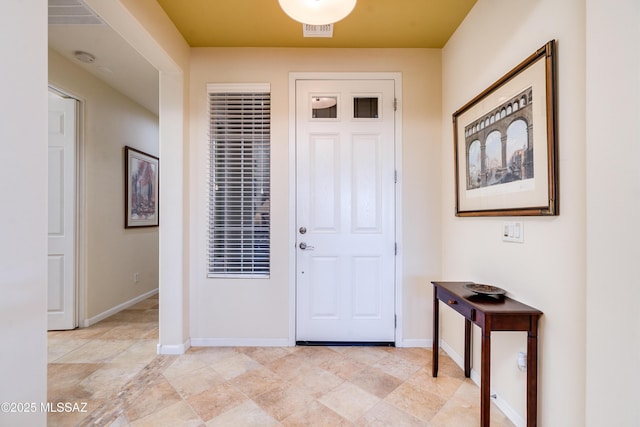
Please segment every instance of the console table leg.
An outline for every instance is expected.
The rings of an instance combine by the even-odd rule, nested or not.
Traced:
[[[433,318],[433,332],[432,355],[432,376],[436,378],[438,373],[439,351],[439,301],[436,294],[437,290],[434,288],[434,295]]]
[[[537,427],[537,372],[538,356],[537,333],[537,318],[532,321],[534,322],[533,330],[529,332],[527,344],[527,427]]]
[[[470,378],[471,374],[471,325],[472,327],[471,320],[465,319],[465,337],[464,360],[464,373],[466,378]]]
[[[491,346],[491,330],[482,329],[481,369],[481,385],[480,389],[481,403],[481,427],[490,427],[490,374]]]

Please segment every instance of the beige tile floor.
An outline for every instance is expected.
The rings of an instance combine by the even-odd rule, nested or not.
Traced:
[[[431,377],[431,351],[426,349],[373,347],[253,347],[191,348],[184,356],[157,355],[158,321],[158,300],[156,295],[89,328],[66,331],[49,332],[48,401],[76,404],[82,411],[48,413],[48,426],[109,426],[113,427],[206,426],[479,426],[479,390],[445,354],[440,357],[439,378]],[[492,426],[513,426],[496,407],[492,406]]]

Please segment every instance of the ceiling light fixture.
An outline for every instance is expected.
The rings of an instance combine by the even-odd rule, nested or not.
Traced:
[[[337,105],[337,98],[335,97],[316,97],[312,98],[312,108],[315,109],[323,109],[330,108],[336,105]]]
[[[321,25],[331,24],[341,20],[351,13],[355,6],[357,0],[279,0],[279,4],[286,14],[293,19],[304,24]]]
[[[78,61],[89,64],[94,62],[96,58],[95,57],[95,56],[90,53],[82,51],[75,51],[74,54],[75,57]]]

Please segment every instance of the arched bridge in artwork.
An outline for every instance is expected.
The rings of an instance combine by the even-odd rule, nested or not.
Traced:
[[[532,107],[533,99],[531,86],[464,127],[465,144],[466,172],[466,186],[468,190],[520,180],[533,178],[533,147],[532,138],[533,116]]]

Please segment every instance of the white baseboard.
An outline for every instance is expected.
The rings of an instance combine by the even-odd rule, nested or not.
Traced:
[[[80,322],[80,327],[85,328],[93,325],[109,317],[142,301],[158,293],[158,288],[148,292],[123,303],[118,305],[95,316],[84,320]]]
[[[185,353],[190,347],[190,341],[188,340],[182,344],[175,345],[159,344],[157,346],[157,354],[162,355],[180,355]]]
[[[257,338],[191,338],[191,345],[195,347],[207,347],[211,346],[226,347],[286,347],[295,346],[295,340],[292,345],[291,340],[284,338],[275,338],[271,339]],[[432,340],[428,339],[407,339],[395,344],[399,347],[403,347],[432,348]]]
[[[288,338],[191,338],[191,345],[195,347],[287,347],[291,346]]]
[[[500,394],[496,394],[496,396],[493,400],[497,407],[504,413],[507,418],[511,420],[516,427],[526,427],[526,422],[524,418],[512,408],[507,401],[501,398]]]
[[[411,348],[432,348],[432,339],[403,339],[400,343],[396,343],[396,347]]]
[[[492,400],[495,404],[512,423],[517,427],[526,427],[526,420],[505,400],[501,398],[501,397],[495,390],[491,389],[490,392],[492,396],[496,396]],[[447,354],[460,368],[464,370],[464,357],[455,352],[452,347],[448,345],[445,341],[441,340],[440,342],[440,346]],[[481,381],[481,376],[479,372],[472,368],[470,378],[479,388]]]
[[[464,370],[464,358],[456,352],[454,351],[452,347],[447,344],[444,340],[440,340],[440,344],[439,345],[447,354],[460,368]],[[473,374],[473,369],[472,371],[472,376]],[[475,379],[474,382],[476,382]]]

